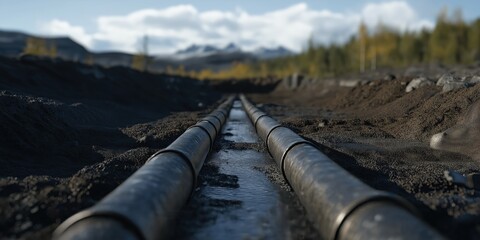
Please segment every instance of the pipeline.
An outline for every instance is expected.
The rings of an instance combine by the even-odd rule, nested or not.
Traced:
[[[162,239],[168,238],[168,234],[173,221],[194,191],[197,177],[206,157],[213,146],[215,138],[220,131],[228,116],[234,97],[232,96],[219,106],[216,110],[187,130],[165,149],[159,151],[150,157],[145,164],[123,183],[94,206],[72,216],[65,221],[54,231],[53,239],[135,239],[139,240]]]
[[[442,235],[418,218],[415,209],[407,202],[401,198],[390,193],[373,189],[349,173],[320,151],[315,145],[301,137],[288,128],[283,126],[250,103],[245,96],[241,94],[240,99],[259,136],[263,140],[270,154],[276,162],[284,177],[296,193],[316,227],[324,238],[337,240],[350,239],[445,239]]]

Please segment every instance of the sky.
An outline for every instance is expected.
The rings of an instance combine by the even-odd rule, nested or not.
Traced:
[[[357,31],[359,23],[363,21],[372,30],[381,22],[386,25],[401,30],[417,31],[423,28],[433,28],[436,17],[444,6],[452,11],[458,8],[462,10],[465,21],[472,21],[480,16],[480,0],[379,0],[375,1],[355,0],[334,0],[300,1],[280,0],[272,1],[250,0],[237,1],[217,0],[190,1],[154,0],[84,0],[80,1],[66,0],[23,0],[21,1],[0,1],[0,30],[14,30],[44,36],[68,36],[93,51],[121,51],[133,53],[140,50],[143,36],[148,35],[149,43],[149,53],[154,54],[168,54],[187,47],[193,44],[223,46],[233,42],[245,50],[252,50],[262,47],[270,48],[283,46],[297,52],[304,49],[309,38],[313,38],[316,42],[326,44],[344,42]]]

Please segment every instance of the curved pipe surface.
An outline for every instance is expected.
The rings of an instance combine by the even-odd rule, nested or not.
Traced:
[[[233,102],[234,97],[230,97],[211,114],[187,130],[166,148],[152,155],[145,164],[123,183],[94,206],[78,213],[64,221],[55,231],[53,237],[55,239],[142,239],[148,240],[153,239],[167,239],[171,224],[194,190],[198,174],[213,144],[214,139],[219,132],[227,117]]]
[[[314,145],[287,128],[282,126],[275,120],[259,110],[242,95],[240,97],[248,116],[255,125],[258,134],[265,141],[268,151],[279,167],[286,180],[294,190],[322,236],[326,239],[445,239],[439,233],[417,217],[415,209],[407,202],[399,197],[390,193],[373,189],[349,173],[324,154]]]

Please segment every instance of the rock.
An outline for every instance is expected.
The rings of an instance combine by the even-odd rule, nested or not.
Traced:
[[[430,148],[460,153],[471,157],[475,159],[480,159],[480,135],[477,133],[480,129],[480,100],[478,100],[471,106],[470,106],[463,119],[463,120],[456,125],[442,132],[436,134],[431,137],[430,144]]]
[[[137,140],[137,143],[142,146],[151,146],[155,145],[155,138],[151,135],[147,135],[145,136],[144,136]]]
[[[468,80],[468,83],[473,84],[473,85],[479,83],[480,81],[480,76],[476,75],[472,77]]]
[[[433,85],[434,83],[428,79],[424,77],[421,77],[413,79],[408,85],[407,85],[405,90],[407,93],[412,91],[412,90],[420,88],[420,87]]]
[[[388,74],[384,76],[383,80],[387,81],[391,81],[396,79],[396,76],[392,74]]]
[[[344,87],[355,87],[359,85],[360,84],[360,80],[340,80],[339,82],[339,86]]]
[[[448,82],[443,85],[442,92],[446,92],[457,89],[467,88],[472,86],[471,84],[464,82]]]
[[[460,79],[459,79],[452,74],[450,73],[446,73],[448,74],[443,74],[439,79],[436,84],[438,86],[442,86],[446,84],[446,83],[453,82],[460,82]]]
[[[478,173],[471,173],[466,175],[466,176],[461,174],[461,173],[451,170],[446,170],[448,171],[444,171],[444,176],[447,181],[453,184],[464,186],[471,189],[480,189],[480,174]]]
[[[325,120],[323,120],[318,123],[318,127],[321,128],[325,127],[327,123]]]

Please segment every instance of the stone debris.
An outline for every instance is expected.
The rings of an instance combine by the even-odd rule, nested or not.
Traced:
[[[383,78],[383,80],[387,81],[391,81],[396,79],[396,76],[392,74],[386,74]]]
[[[405,90],[407,93],[424,86],[429,86],[434,85],[434,82],[425,77],[419,77],[414,79],[407,85]]]
[[[474,75],[476,76],[466,76],[460,77],[456,76],[451,73],[447,73],[442,75],[437,82],[436,85],[442,87],[442,92],[447,92],[458,89],[468,88],[474,86],[476,83],[480,82],[480,76]]]
[[[475,84],[480,82],[480,76],[476,75],[474,76],[473,76],[467,81],[471,84]]]
[[[467,88],[471,86],[472,86],[472,84],[465,82],[448,82],[443,85],[442,92],[446,92],[458,89]]]
[[[448,83],[453,82],[459,82],[460,80],[460,79],[455,77],[454,75],[450,73],[445,73],[447,74],[443,74],[438,80],[436,84],[438,86],[443,86]]]
[[[444,171],[444,176],[446,180],[450,183],[463,186],[472,189],[480,189],[480,174],[478,173],[473,173],[465,175],[463,175],[455,171],[451,170],[446,170],[448,171]]]

